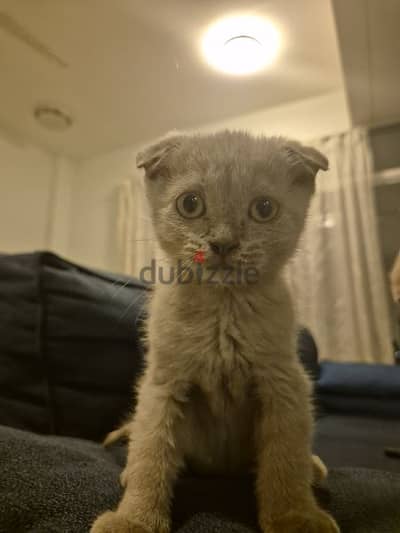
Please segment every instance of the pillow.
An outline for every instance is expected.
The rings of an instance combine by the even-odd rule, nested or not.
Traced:
[[[387,398],[388,397],[400,399],[400,368],[396,366],[377,364],[353,363],[339,363],[326,361],[321,364],[321,371],[318,386],[319,390],[322,392],[363,397]]]
[[[319,405],[325,412],[334,413],[353,414],[400,419],[400,368],[396,366],[369,364],[322,362],[320,375],[317,385],[317,390]]]
[[[132,386],[143,366],[143,352],[140,341],[140,323],[147,292],[146,286],[134,279],[83,268],[50,253],[44,252],[26,255],[0,255],[0,424],[45,433],[80,437],[98,440],[119,424],[123,416],[132,408],[133,398]]]

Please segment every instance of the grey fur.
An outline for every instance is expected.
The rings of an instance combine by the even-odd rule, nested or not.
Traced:
[[[258,269],[257,283],[224,284],[219,267],[216,285],[192,282],[157,286],[150,304],[147,368],[139,385],[137,410],[131,421],[110,438],[129,432],[129,455],[123,478],[125,493],[116,511],[105,513],[93,525],[92,532],[168,533],[170,529],[169,511],[174,481],[184,465],[201,472],[236,472],[255,468],[260,525],[264,533],[334,533],[340,531],[332,518],[317,507],[312,493],[313,469],[324,476],[324,466],[310,457],[313,421],[310,397],[310,382],[297,358],[295,348],[295,318],[290,297],[281,276],[282,268],[293,253],[304,225],[317,171],[328,167],[326,158],[315,150],[284,138],[253,137],[243,132],[225,131],[214,135],[170,136],[138,155],[138,166],[145,168],[147,193],[158,241],[165,254],[163,265],[175,265],[178,259],[186,265],[193,265],[193,256],[198,249],[205,252],[205,266],[219,264],[210,247],[211,241],[239,243],[226,260],[234,268],[248,264]],[[176,198],[186,191],[195,191],[206,200],[206,213],[197,219],[184,219],[176,209]],[[278,215],[268,223],[256,222],[249,217],[249,204],[259,196],[270,196],[280,205]]]

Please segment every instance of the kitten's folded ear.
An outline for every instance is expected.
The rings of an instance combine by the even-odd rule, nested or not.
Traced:
[[[296,170],[296,177],[297,181],[304,181],[314,183],[314,179],[318,171],[321,170],[326,171],[329,167],[328,159],[320,152],[316,149],[309,146],[304,146],[296,141],[289,141],[284,145],[287,159],[291,167]]]
[[[138,154],[136,160],[137,168],[144,168],[148,178],[154,178],[167,168],[168,157],[171,152],[179,147],[182,141],[182,135],[172,135],[166,137],[157,143],[150,146]]]

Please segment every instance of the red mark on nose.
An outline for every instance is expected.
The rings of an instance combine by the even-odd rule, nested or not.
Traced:
[[[199,263],[200,264],[204,263],[205,259],[205,252],[202,250],[198,250],[195,254],[193,260],[195,263]]]

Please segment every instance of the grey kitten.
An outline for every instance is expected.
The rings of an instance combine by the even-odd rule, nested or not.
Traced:
[[[281,276],[283,267],[294,251],[303,227],[317,172],[328,167],[327,159],[314,149],[283,138],[253,137],[243,132],[226,131],[213,135],[174,136],[165,139],[138,155],[137,164],[146,172],[146,187],[156,234],[165,256],[162,267],[189,266],[196,275],[189,275],[189,268],[171,283],[157,285],[150,306],[147,367],[138,387],[137,411],[125,427],[111,435],[110,440],[129,432],[129,455],[122,479],[126,491],[117,509],[101,515],[92,526],[92,533],[168,533],[170,529],[170,505],[174,482],[184,465],[198,472],[231,473],[255,469],[260,522],[263,533],[337,533],[339,529],[332,518],[317,506],[311,487],[314,478],[324,475],[324,466],[311,453],[313,421],[310,397],[311,385],[297,358],[295,347],[295,320],[290,297]],[[215,272],[212,283],[204,276],[197,276],[201,273]],[[251,278],[236,275],[252,268]],[[227,269],[234,279],[226,280]]]

